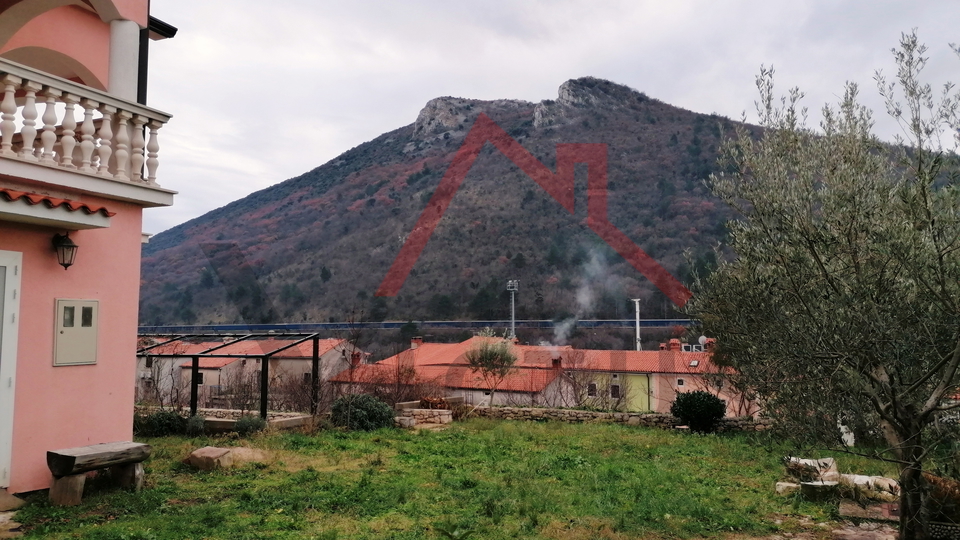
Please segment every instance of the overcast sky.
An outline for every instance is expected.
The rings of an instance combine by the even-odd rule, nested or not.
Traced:
[[[411,122],[429,99],[445,95],[481,99],[555,99],[558,86],[568,79],[591,75],[624,84],[662,101],[694,111],[754,119],[755,77],[762,64],[775,66],[780,90],[799,85],[807,94],[805,103],[813,112],[842,93],[845,80],[860,82],[865,102],[876,110],[878,134],[890,140],[897,126],[885,121],[872,79],[875,69],[893,70],[890,51],[903,32],[915,27],[929,49],[928,81],[960,81],[960,61],[947,45],[960,42],[960,1],[811,1],[585,1],[376,1],[326,2],[314,0],[152,0],[152,14],[180,29],[175,39],[151,43],[149,104],[174,116],[160,132],[160,185],[178,191],[174,207],[147,210],[143,230],[154,234],[320,165],[355,146]]]

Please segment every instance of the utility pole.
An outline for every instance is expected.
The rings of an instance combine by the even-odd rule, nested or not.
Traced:
[[[642,349],[640,334],[640,299],[631,299],[635,304],[635,310],[636,346],[636,351],[641,351]]]
[[[515,326],[515,295],[518,290],[519,280],[508,280],[507,285],[507,289],[511,294],[511,327],[510,338],[511,340],[516,339]]]

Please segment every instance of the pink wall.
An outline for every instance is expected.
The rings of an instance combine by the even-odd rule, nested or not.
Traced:
[[[47,11],[27,22],[0,48],[0,56],[66,78],[79,78],[81,82],[89,86],[104,90],[108,81],[110,32],[109,24],[102,21],[96,14],[76,6],[64,6]]]
[[[9,490],[14,493],[47,488],[51,477],[44,458],[48,450],[131,439],[134,392],[135,359],[139,288],[142,209],[137,205],[83,196],[82,201],[117,212],[109,228],[71,232],[70,237],[80,246],[75,264],[65,271],[57,262],[50,243],[53,234],[62,230],[4,222],[0,222],[0,250],[23,252],[22,280],[11,475]],[[99,299],[98,363],[94,365],[52,367],[55,298]]]

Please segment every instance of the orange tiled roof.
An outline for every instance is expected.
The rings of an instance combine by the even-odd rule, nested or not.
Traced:
[[[562,370],[577,369],[625,373],[642,373],[699,374],[715,372],[719,369],[711,363],[709,352],[688,352],[677,350],[639,351],[583,350],[574,349],[568,346],[548,346],[514,345],[518,358],[514,368],[498,387],[499,391],[540,392],[554,380]],[[425,343],[373,364],[362,364],[337,374],[330,381],[342,383],[382,383],[397,380],[397,365],[413,369],[420,381],[434,381],[449,388],[489,389],[480,376],[469,369],[465,353],[481,341],[488,338],[474,337],[460,343]]]
[[[266,340],[244,340],[216,350],[209,354],[224,355],[264,355],[297,341],[293,339],[268,339]],[[192,356],[223,344],[221,341],[188,342],[183,341],[159,347],[147,352],[155,354],[175,354],[179,356]],[[312,341],[307,341],[272,356],[272,358],[312,358]],[[319,354],[322,355],[339,346],[345,346],[345,340],[335,339],[320,339],[319,344]]]
[[[111,217],[117,214],[102,206],[92,206],[82,202],[66,199],[57,198],[44,195],[5,188],[0,188],[0,195],[8,201],[13,202],[19,200],[23,200],[31,205],[45,204],[48,208],[54,208],[63,207],[70,211],[82,211],[88,214],[100,213],[106,217]]]

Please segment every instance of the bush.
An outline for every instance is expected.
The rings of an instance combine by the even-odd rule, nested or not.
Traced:
[[[266,421],[262,418],[258,416],[251,416],[243,416],[235,422],[234,430],[241,436],[247,436],[253,433],[261,431],[265,429],[267,425]]]
[[[205,434],[205,418],[197,415],[194,415],[187,419],[185,429],[186,434],[190,436],[199,436]]]
[[[335,426],[346,427],[351,430],[363,430],[367,431],[394,426],[394,411],[388,404],[371,395],[365,394],[342,396],[333,403],[331,419]]]
[[[724,417],[726,409],[725,405],[721,399],[714,395],[701,390],[687,392],[678,392],[676,399],[671,406],[670,413],[679,419],[691,429],[691,431],[705,433],[715,431],[718,423]]]
[[[176,412],[172,411],[161,410],[150,414],[144,417],[139,422],[135,421],[135,427],[139,435],[148,436],[157,436],[180,435],[186,433],[187,420]]]

